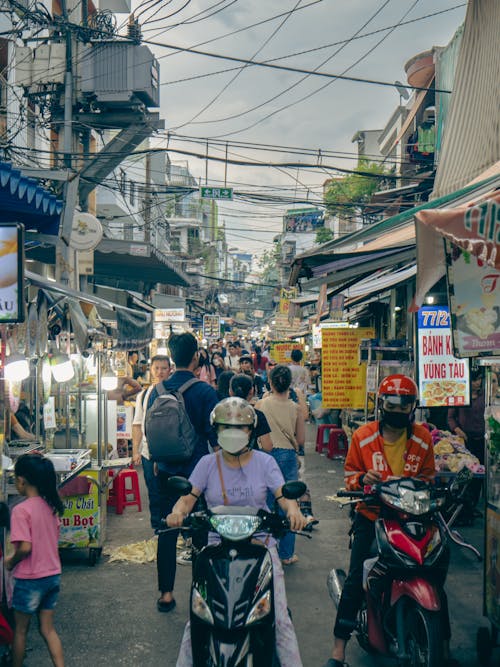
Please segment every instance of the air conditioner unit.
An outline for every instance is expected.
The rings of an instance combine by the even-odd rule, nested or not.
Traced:
[[[113,42],[97,42],[83,49],[80,61],[81,91],[87,97],[92,97],[101,107],[127,107],[139,101],[149,107],[159,107],[159,63],[148,47],[127,42],[111,41]]]

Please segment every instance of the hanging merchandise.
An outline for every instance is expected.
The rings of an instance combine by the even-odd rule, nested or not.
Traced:
[[[33,358],[37,353],[38,320],[38,315],[36,303],[31,303],[28,308],[27,329],[27,336],[26,353],[29,358]]]
[[[42,356],[47,353],[48,341],[48,310],[47,301],[43,292],[39,289],[37,302],[38,318],[37,347],[37,351],[38,355]]]

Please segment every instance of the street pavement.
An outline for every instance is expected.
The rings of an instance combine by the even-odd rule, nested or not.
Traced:
[[[63,577],[62,590],[56,613],[56,625],[61,635],[68,667],[82,667],[106,665],[130,667],[174,667],[183,627],[188,615],[188,598],[191,567],[178,565],[175,595],[178,604],[174,612],[165,615],[156,611],[156,564],[108,563],[105,556],[96,567],[88,566],[86,552],[72,553],[65,551],[63,555]],[[328,499],[342,484],[342,464],[315,453],[313,444],[314,428],[309,426],[309,441],[306,446],[306,478],[312,492],[314,512],[321,521],[311,540],[297,537],[296,551],[300,561],[286,570],[288,599],[300,645],[304,667],[321,667],[329,656],[331,646],[334,611],[326,589],[327,574],[333,566],[347,569],[349,557],[347,532],[349,523],[347,510],[342,510]],[[453,545],[451,565],[447,583],[453,635],[452,650],[462,665],[472,667],[478,665],[475,648],[477,627],[490,625],[482,615],[482,585],[483,567],[471,553]],[[115,516],[112,509],[108,519],[108,539],[104,551],[151,537],[146,491],[142,485],[143,512],[138,514],[136,507],[126,508],[122,516]],[[41,639],[33,626],[28,641],[27,667],[48,667],[51,663]],[[351,667],[382,667],[395,663],[365,655],[353,638],[348,647],[347,660]],[[477,520],[474,527],[461,529],[464,537],[483,551],[482,520]],[[491,665],[500,666],[500,651],[496,650]]]

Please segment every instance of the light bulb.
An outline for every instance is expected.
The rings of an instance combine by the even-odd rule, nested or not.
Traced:
[[[9,356],[6,361],[4,371],[5,380],[14,381],[21,381],[29,377],[30,373],[29,364],[26,358],[20,354],[14,353]]]
[[[118,384],[118,378],[114,375],[110,375],[106,374],[101,377],[101,385],[103,390],[110,391],[116,389]]]
[[[51,359],[51,368],[53,377],[56,382],[66,382],[70,380],[74,377],[74,368],[72,362],[66,354],[55,354]]]

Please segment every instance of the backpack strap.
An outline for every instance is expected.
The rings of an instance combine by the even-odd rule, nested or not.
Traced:
[[[222,471],[221,462],[222,452],[217,452],[215,453],[218,470],[220,482],[222,495],[223,499],[223,504],[227,505],[229,504],[225,485]]]
[[[187,381],[176,390],[181,394],[184,394],[185,391],[195,384],[196,383],[201,382],[203,381],[198,378],[194,377]]]

